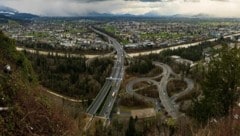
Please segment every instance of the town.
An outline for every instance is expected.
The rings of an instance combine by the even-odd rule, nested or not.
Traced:
[[[64,19],[52,19],[48,20],[41,19],[35,20],[30,23],[26,25],[22,25],[12,22],[2,25],[1,28],[7,35],[16,40],[25,44],[28,43],[34,44],[35,43],[41,43],[45,45],[43,48],[72,48],[76,50],[89,51],[89,50],[98,51],[108,51],[112,50],[112,47],[107,45],[109,44],[96,34],[88,30],[88,26],[92,24],[97,23],[96,27],[100,28],[108,32],[117,37],[126,50],[131,49],[148,49],[159,48],[200,41],[202,41],[213,38],[220,38],[223,36],[232,34],[236,33],[240,31],[240,25],[239,21],[235,20],[224,20],[224,21],[217,19],[213,20],[203,19],[196,19],[197,21],[193,21],[186,19],[177,19],[174,21],[167,21],[164,19],[157,19],[153,21],[131,21],[133,20],[125,21],[110,21],[106,23],[102,21],[93,21],[85,19],[76,19],[71,21],[67,21]],[[231,40],[240,41],[240,39],[232,38]],[[174,22],[177,20],[179,22]]]

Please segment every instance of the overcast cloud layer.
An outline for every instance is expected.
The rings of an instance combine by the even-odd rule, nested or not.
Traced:
[[[67,16],[86,15],[92,12],[106,13],[121,14],[127,14],[142,15],[148,13],[160,15],[168,15],[183,14],[187,15],[202,14],[207,14],[219,17],[240,17],[240,0],[0,0],[0,4],[6,6],[16,9],[22,12],[32,13],[44,16]]]

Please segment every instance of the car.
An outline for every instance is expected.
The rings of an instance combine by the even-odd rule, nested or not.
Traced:
[[[114,97],[115,93],[114,91],[112,94],[112,97]]]

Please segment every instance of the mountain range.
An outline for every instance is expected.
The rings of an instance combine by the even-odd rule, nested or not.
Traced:
[[[188,15],[184,15],[180,14],[172,15],[166,16],[168,15],[160,15],[154,12],[149,12],[142,15],[125,14],[121,14],[103,13],[94,12],[90,12],[86,15],[82,17],[165,17],[182,18],[211,18],[211,16],[206,14]],[[9,7],[3,6],[0,5],[0,21],[5,19],[7,20],[11,19],[16,20],[31,20],[39,17],[40,16],[29,13],[22,13],[14,9]],[[80,17],[78,16],[72,16],[75,17]]]
[[[38,16],[33,14],[27,13],[23,13],[19,12],[16,10],[9,7],[4,6],[0,6],[0,17],[2,21],[2,19],[6,19],[21,20],[30,20],[36,18],[40,17]]]

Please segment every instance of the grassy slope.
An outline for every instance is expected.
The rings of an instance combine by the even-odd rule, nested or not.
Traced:
[[[54,106],[39,92],[38,87],[37,81],[34,74],[32,67],[30,63],[23,54],[18,52],[15,50],[14,41],[4,36],[2,32],[0,32],[0,107],[10,107],[9,111],[0,111],[0,135],[72,135],[75,130],[72,121],[63,115],[58,113],[58,109],[54,108]],[[10,64],[13,70],[12,74],[7,74],[3,72],[3,68],[5,64]]]

